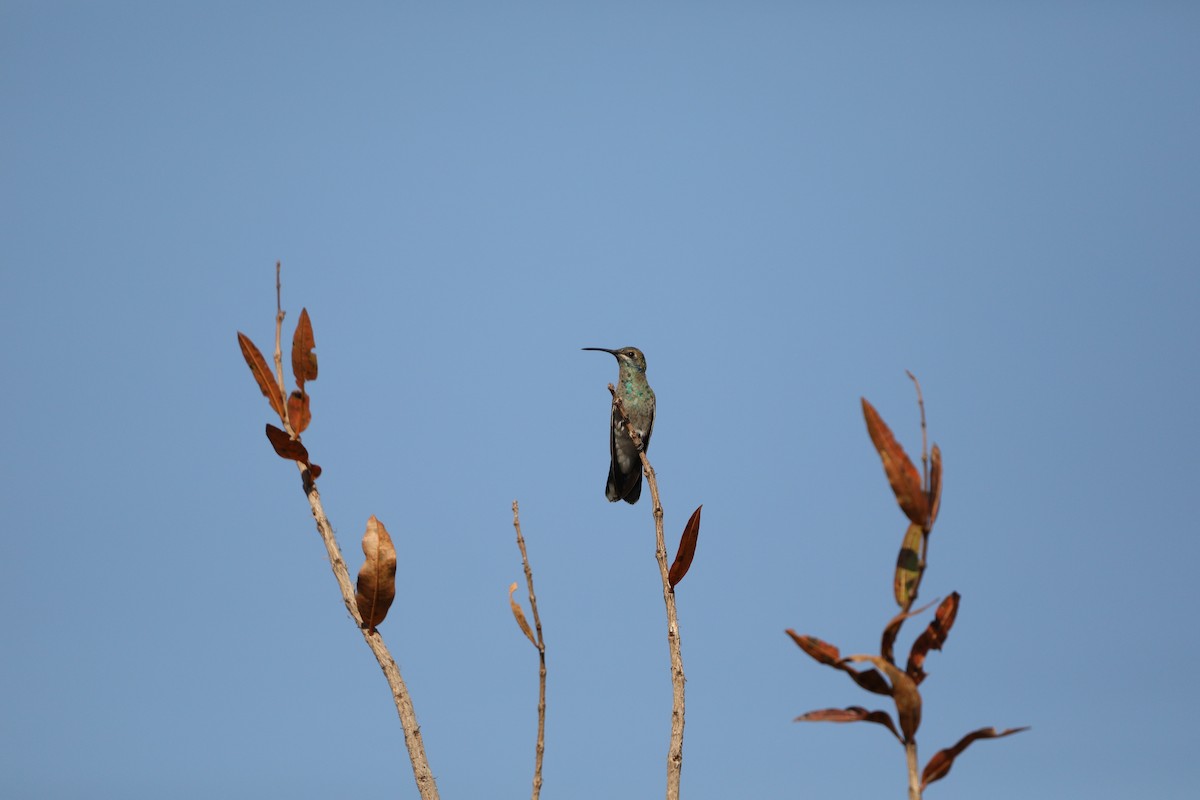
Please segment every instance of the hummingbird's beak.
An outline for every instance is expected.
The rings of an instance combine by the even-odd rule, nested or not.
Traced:
[[[617,355],[617,351],[611,349],[596,347],[585,347],[580,350],[589,351],[595,351],[606,352],[615,356]]]

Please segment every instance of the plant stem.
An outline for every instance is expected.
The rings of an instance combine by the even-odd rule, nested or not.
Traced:
[[[531,609],[534,620],[537,640],[536,644],[539,654],[539,679],[538,726],[535,750],[535,769],[532,788],[531,800],[538,800],[542,783],[542,773],[544,753],[546,706],[546,670],[545,647],[533,582],[533,578],[520,525],[518,504],[515,499],[512,504],[513,516],[513,523],[525,573]]]
[[[355,591],[331,525],[323,509],[318,491],[314,483],[306,476],[305,489],[317,527],[323,541],[346,608],[358,626],[367,644],[375,655],[391,690],[402,726],[410,760],[420,796],[424,800],[439,800],[438,790],[424,750],[423,742],[412,701],[398,667],[378,631],[372,634],[364,629],[355,598]]]
[[[675,594],[670,586],[663,520],[664,513],[661,505],[654,471],[642,450],[641,457],[651,493],[656,531],[656,554],[663,586],[663,596],[666,609],[673,695],[671,742],[668,754],[667,793],[668,800],[678,800],[680,793],[684,723],[685,719],[685,677],[683,667],[675,598]]]
[[[906,370],[906,374],[913,382],[916,390],[920,414],[920,418],[922,437],[922,454],[921,456],[923,468],[923,487],[928,491],[929,485],[929,457],[927,443],[927,432],[924,403],[920,385],[918,380],[914,374],[910,371]]]
[[[318,531],[326,548],[330,564],[348,612],[359,628],[367,644],[375,655],[391,690],[401,723],[421,800],[439,800],[438,790],[424,750],[423,742],[412,701],[398,667],[378,631],[371,633],[364,629],[363,620],[357,606],[356,593],[331,524],[324,511],[316,485],[307,465],[301,462],[295,462],[301,473],[303,489],[309,502]],[[282,324],[286,315],[281,306],[281,262],[276,262],[276,298],[277,302],[274,358],[277,381],[283,403],[281,420],[291,439],[300,440],[287,415],[287,390],[284,382],[281,338]]]
[[[678,800],[680,791],[685,713],[685,678],[682,659],[675,595],[670,584],[663,520],[664,514],[661,504],[655,473],[646,455],[642,440],[630,421],[612,384],[608,388],[613,393],[615,405],[625,422],[627,431],[637,447],[652,497],[656,536],[656,555],[660,571],[666,610],[673,696],[671,723],[671,737],[667,760],[667,800]]]
[[[920,777],[918,768],[917,749],[917,745],[915,740],[911,739],[905,742],[905,749],[908,773],[908,796],[909,800],[921,800],[921,794]]]

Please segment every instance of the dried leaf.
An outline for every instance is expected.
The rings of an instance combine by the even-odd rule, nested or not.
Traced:
[[[307,450],[298,440],[291,439],[286,432],[268,423],[266,427],[266,434],[277,454],[283,458],[300,462],[304,464],[313,479],[319,478],[321,474],[321,468],[316,464],[310,462]]]
[[[789,628],[786,632],[800,648],[815,660],[845,672],[862,688],[874,693],[891,696],[892,691],[890,686],[880,673],[872,669],[860,671],[845,663],[836,647],[815,637],[799,635]]]
[[[892,666],[892,672],[885,671],[892,682],[893,696],[897,709],[900,727],[906,741],[912,741],[920,725],[922,710],[922,700],[915,682],[905,673]]]
[[[881,642],[881,656],[890,663],[894,664],[893,651],[894,642],[904,621],[927,610],[933,603],[929,603],[915,610],[901,612],[894,617],[884,629]]]
[[[898,556],[894,578],[894,596],[901,609],[908,609],[916,598],[921,575],[920,556],[925,530],[917,523],[910,523],[904,536]]]
[[[856,706],[852,706],[844,709],[835,709],[835,708],[812,711],[795,718],[794,722],[814,722],[821,721],[842,723],[846,722],[867,721],[883,725],[889,729],[897,739],[902,741],[900,734],[888,713],[882,710],[868,711],[864,708]]]
[[[365,628],[372,633],[384,619],[395,597],[395,578],[397,566],[397,557],[393,543],[384,526],[375,516],[370,516],[361,545],[366,559],[358,575],[356,603]]]
[[[293,390],[290,394],[288,400],[288,421],[297,434],[301,433],[307,428],[311,421],[311,416],[309,404],[309,396],[301,390]]]
[[[892,696],[892,688],[881,673],[873,669],[859,671],[847,664],[842,663],[839,668],[849,674],[860,687],[868,691],[878,694],[888,696]]]
[[[927,676],[922,667],[929,649],[941,649],[955,620],[960,600],[960,593],[952,592],[941,604],[935,613],[935,617],[913,644],[905,670],[918,685]]]
[[[946,776],[949,772],[956,757],[972,743],[979,739],[1001,738],[1030,729],[1026,727],[1013,728],[998,732],[994,727],[982,728],[968,734],[952,747],[937,752],[929,761],[923,771],[921,789],[923,790],[930,784]]]
[[[280,390],[262,353],[247,336],[239,331],[237,335],[240,348],[246,362],[250,368],[262,393],[268,400],[272,408],[280,417],[282,422],[284,415],[284,401]]]
[[[509,594],[510,604],[512,612],[517,623],[532,644],[537,648],[537,643],[533,631],[528,623],[521,607],[513,598],[514,593],[519,585],[515,582],[510,585]]]
[[[681,581],[688,571],[693,560],[698,538],[702,505],[693,512],[684,529],[676,555],[669,572],[669,584],[672,589]]]
[[[866,661],[872,663],[882,671],[891,682],[891,693],[898,712],[900,728],[905,741],[912,741],[920,725],[922,702],[916,683],[907,674],[879,656],[867,655],[854,655],[845,657],[847,661],[859,662]]]
[[[303,390],[305,381],[317,379],[318,368],[316,355],[313,351],[315,345],[311,323],[306,308],[302,308],[294,335],[291,355],[293,372],[298,389]]]
[[[283,458],[300,462],[309,465],[309,454],[301,442],[290,438],[286,432],[268,423],[266,427],[266,434],[277,454]]]
[[[940,449],[936,443],[932,446],[930,468],[929,504],[930,506],[929,527],[930,529],[936,520],[939,511],[942,486],[942,461]]]
[[[833,666],[837,666],[841,659],[839,649],[815,637],[798,635],[793,629],[787,629],[786,632],[802,650],[814,659],[821,663]]]
[[[900,506],[911,522],[924,526],[928,523],[928,500],[922,488],[920,475],[915,467],[876,410],[866,399],[862,397],[861,401],[869,435],[881,458],[885,472]]]

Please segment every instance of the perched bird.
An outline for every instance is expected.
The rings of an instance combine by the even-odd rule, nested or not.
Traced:
[[[646,361],[642,352],[633,346],[616,350],[590,347],[582,350],[608,352],[616,358],[619,366],[619,374],[616,391],[633,426],[640,436],[644,449],[648,450],[655,414],[655,394],[648,384],[646,376]],[[631,504],[636,503],[640,496],[642,484],[642,466],[638,452],[616,407],[614,398],[610,432],[611,463],[606,488],[606,496],[609,501],[615,502],[622,499]]]

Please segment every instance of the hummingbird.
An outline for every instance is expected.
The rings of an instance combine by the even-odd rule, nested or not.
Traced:
[[[638,452],[616,407],[616,397],[620,398],[630,421],[642,440],[643,448],[648,450],[654,419],[656,398],[646,379],[646,361],[642,352],[633,346],[614,350],[605,348],[589,347],[582,350],[608,352],[616,358],[619,366],[619,374],[611,420],[610,437],[611,464],[606,487],[606,498],[613,503],[622,499],[631,504],[636,503],[640,496],[642,484],[642,466]]]

